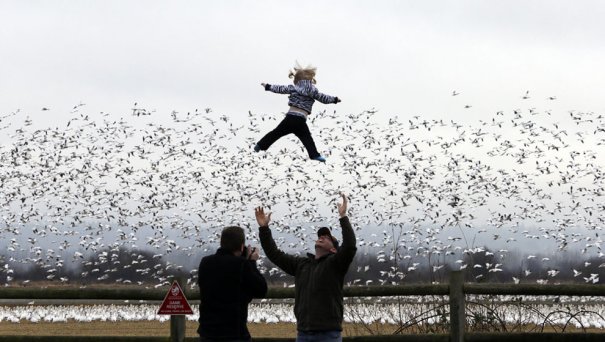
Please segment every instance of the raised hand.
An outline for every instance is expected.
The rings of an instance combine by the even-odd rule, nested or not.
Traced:
[[[257,207],[255,210],[255,214],[257,222],[260,228],[261,227],[267,227],[271,219],[271,213],[266,214],[264,213],[264,209],[261,207]]]
[[[341,193],[342,201],[342,205],[341,203],[337,203],[337,207],[339,215],[341,218],[347,216],[347,208],[348,202],[347,198],[344,193]]]

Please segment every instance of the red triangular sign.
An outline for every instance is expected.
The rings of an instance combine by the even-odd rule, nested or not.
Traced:
[[[165,297],[163,301],[157,314],[160,315],[179,315],[194,314],[180,286],[176,280],[175,280],[172,285]]]

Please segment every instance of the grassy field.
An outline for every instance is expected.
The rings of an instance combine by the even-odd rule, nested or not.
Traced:
[[[169,336],[170,322],[148,321],[130,321],[108,322],[99,321],[85,322],[69,321],[65,323],[40,322],[34,323],[23,319],[20,323],[13,323],[6,321],[0,321],[0,336],[10,335],[33,336],[159,336]],[[292,323],[250,323],[248,327],[253,337],[296,337],[296,325]],[[362,324],[344,323],[343,328],[343,336],[382,335],[389,335],[398,330],[396,325],[376,323]],[[442,333],[447,332],[447,327],[442,324],[429,325],[424,324],[407,327],[403,332],[410,334],[421,334],[429,332]],[[522,324],[518,326],[507,326],[506,331],[512,331],[539,332],[542,327],[534,324]],[[187,329],[186,336],[191,337],[197,337],[198,322],[188,320],[186,324]],[[544,328],[544,332],[560,332],[563,327],[552,327],[548,325]],[[571,325],[566,328],[565,332],[577,332],[584,331]],[[602,329],[590,328],[586,332],[604,333]],[[489,331],[491,327],[479,327],[478,329]],[[466,327],[471,331],[473,327]],[[113,288],[116,286],[107,286]]]
[[[0,335],[55,336],[169,336],[170,322],[145,321],[129,322],[82,322],[50,323],[46,322],[34,323],[27,321],[22,321],[18,323],[0,322]],[[269,323],[267,324],[248,324],[251,335],[255,337],[296,337],[296,325],[292,323]],[[356,336],[369,334],[369,330],[365,326],[356,324],[344,324],[343,329],[343,336]],[[391,333],[396,329],[394,325],[372,325],[372,331],[380,331],[385,334]],[[187,321],[186,325],[187,331],[186,336],[191,337],[197,336],[197,322]]]
[[[33,336],[169,336],[170,322],[145,321],[127,322],[106,322],[96,321],[92,322],[40,323],[33,323],[29,321],[22,321],[18,323],[0,322],[0,336],[10,335]],[[253,337],[296,337],[296,325],[292,323],[254,323],[248,325],[249,331]],[[343,336],[358,336],[376,334],[380,335],[391,334],[398,328],[394,325],[376,323],[368,325],[344,323],[343,328]],[[186,337],[198,337],[196,330],[198,326],[197,322],[186,321]],[[540,332],[537,326],[533,325],[524,327],[523,331]],[[603,333],[601,329],[587,329],[586,332]],[[580,332],[583,330],[569,327],[566,332]],[[546,327],[545,332],[555,332],[551,327]],[[560,326],[556,331],[561,332]],[[407,333],[421,333],[408,331]]]

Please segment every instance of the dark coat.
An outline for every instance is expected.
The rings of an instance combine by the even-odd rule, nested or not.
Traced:
[[[251,338],[247,327],[248,305],[253,298],[263,298],[267,291],[267,284],[264,278],[258,270],[255,261],[247,260],[242,257],[235,256],[229,251],[219,248],[216,254],[204,257],[199,264],[198,282],[201,296],[199,325],[198,332],[201,337],[214,340],[246,340]]]
[[[260,239],[264,252],[271,261],[285,272],[295,277],[295,315],[297,319],[297,331],[321,331],[342,330],[343,312],[343,292],[344,278],[356,252],[356,242],[354,232],[347,217],[342,217],[339,222],[342,228],[343,240],[341,246],[335,254],[331,254],[318,259],[313,256],[301,257],[289,255],[278,249],[271,234],[271,230],[267,227],[260,227]]]

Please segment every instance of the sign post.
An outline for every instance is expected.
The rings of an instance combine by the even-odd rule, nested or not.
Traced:
[[[182,342],[185,338],[185,319],[184,315],[193,314],[193,312],[178,281],[175,279],[172,284],[161,305],[157,313],[159,315],[166,314],[171,315],[170,328],[170,340],[174,342]]]

